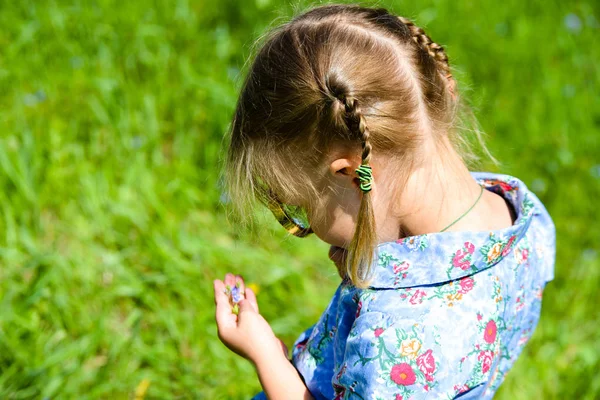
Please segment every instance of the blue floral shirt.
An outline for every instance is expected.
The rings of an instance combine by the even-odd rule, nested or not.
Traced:
[[[377,248],[377,264],[373,266],[373,279],[368,289],[358,289],[347,280],[341,282],[322,316],[295,341],[291,360],[315,399],[415,399],[492,398],[534,331],[540,316],[542,293],[547,282],[553,279],[555,258],[555,228],[551,218],[540,200],[517,177],[472,171],[472,176],[487,189],[502,195],[513,208],[517,218],[512,227],[493,231],[461,231],[425,234],[379,244]],[[262,391],[253,400],[266,399]]]

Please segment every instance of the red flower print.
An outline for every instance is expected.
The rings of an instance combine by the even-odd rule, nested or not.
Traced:
[[[360,301],[359,300],[358,305],[355,317],[358,317],[360,313],[362,306],[362,301]]]
[[[410,264],[408,262],[404,261],[403,261],[399,264],[394,264],[393,267],[393,272],[396,274],[402,271],[405,271],[409,268]]]
[[[492,318],[486,325],[484,333],[484,340],[490,344],[495,342],[497,331],[497,326],[494,320]]]
[[[516,311],[520,311],[521,310],[525,307],[525,303],[521,302],[517,302],[518,304],[516,306]]]
[[[461,393],[465,392],[470,389],[469,388],[468,385],[465,384],[460,386],[455,384],[454,389],[457,393]]]
[[[477,320],[480,321],[481,321],[482,317],[482,314],[478,313],[477,314]]]
[[[490,349],[485,351],[481,351],[478,356],[478,361],[480,361],[482,366],[482,373],[487,373],[490,369],[493,358],[493,353]]]
[[[474,283],[474,280],[470,277],[466,277],[462,279],[459,282],[461,288],[458,292],[465,294],[470,291],[473,287]]]
[[[503,257],[507,255],[510,252],[512,243],[513,243],[516,237],[515,235],[511,236],[509,240],[505,245],[503,249],[502,254]]]
[[[395,396],[395,400],[403,400],[403,396],[399,394],[396,394]]]
[[[457,268],[461,268],[463,270],[467,270],[470,266],[470,261],[468,260],[464,260],[464,257],[466,257],[467,253],[462,250],[458,250],[455,254],[452,260],[452,265]]]
[[[401,363],[394,365],[391,369],[390,376],[392,381],[399,385],[408,386],[414,384],[416,380],[416,376],[411,366],[407,363]]]
[[[429,386],[428,385],[424,385],[423,389],[426,391],[429,391]]]
[[[298,351],[303,351],[306,346],[306,342],[308,342],[308,338],[305,339],[297,344],[296,345],[296,349],[297,347]]]
[[[421,290],[417,290],[412,296],[409,301],[412,305],[420,304],[424,301],[422,299],[426,292]]]
[[[430,382],[432,382],[434,379],[433,375],[425,375],[426,380]]]
[[[527,249],[523,249],[522,252],[522,257],[523,261],[526,261],[528,258],[529,250]]]
[[[498,181],[497,184],[499,184],[503,191],[504,190],[506,192],[514,190],[515,188],[507,183],[502,181]]]
[[[425,352],[416,358],[416,362],[419,369],[424,375],[429,375],[435,372],[435,360],[432,353],[432,349],[429,349]]]
[[[503,192],[513,191],[516,188],[503,181],[496,179],[488,179],[483,182],[488,186],[494,186],[499,185]]]
[[[464,245],[465,250],[470,254],[474,254],[473,253],[475,249],[475,248],[473,244],[469,242],[465,242]]]
[[[375,329],[374,333],[375,337],[379,337],[384,331],[384,329],[380,327],[379,327]]]

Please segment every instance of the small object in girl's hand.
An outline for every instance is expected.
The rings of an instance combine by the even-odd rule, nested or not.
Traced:
[[[242,300],[242,296],[243,294],[238,285],[236,285],[231,291],[232,302],[237,303]]]
[[[228,295],[231,303],[232,303],[232,312],[237,315],[239,311],[239,307],[238,303],[243,299],[244,294],[242,290],[240,290],[240,283],[236,281],[236,284],[232,289],[230,285],[225,285],[226,287],[224,293]]]

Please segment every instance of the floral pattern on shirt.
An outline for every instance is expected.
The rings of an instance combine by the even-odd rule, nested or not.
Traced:
[[[428,391],[437,386],[435,374],[439,366],[431,349],[424,348],[422,335],[415,327],[408,331],[383,324],[383,326],[377,326],[373,331],[374,356],[369,357],[358,354],[358,358],[352,366],[364,366],[372,362],[377,362],[380,367],[380,382],[396,390],[396,395],[403,397],[409,396],[415,392],[416,388],[420,386],[422,390]],[[335,385],[334,390],[337,398],[343,398],[346,394],[346,387],[339,385]],[[348,389],[358,398],[363,397],[356,393],[354,381]],[[346,364],[341,367],[346,370]]]
[[[371,284],[367,289],[357,289],[347,279],[341,282],[326,309],[317,322],[300,335],[294,344],[292,362],[315,399],[362,399],[481,398],[488,399],[492,397],[533,333],[539,319],[543,289],[554,276],[555,248],[555,229],[552,220],[541,202],[519,179],[507,175],[473,172],[473,177],[488,190],[498,193],[514,208],[517,218],[512,226],[501,230],[476,232],[455,231],[414,236],[380,244],[377,249]],[[262,391],[254,399],[266,399]]]

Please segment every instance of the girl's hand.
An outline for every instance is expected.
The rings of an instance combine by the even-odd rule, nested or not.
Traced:
[[[230,350],[256,364],[266,358],[283,355],[287,359],[288,348],[274,334],[269,324],[260,314],[255,294],[250,288],[246,288],[242,277],[227,273],[223,282],[217,279],[213,281],[214,287],[216,310],[216,320],[219,338]],[[242,298],[238,305],[238,314],[234,313],[230,296],[225,293],[227,284],[231,289],[237,285]]]

